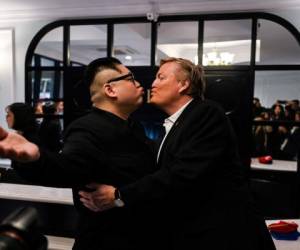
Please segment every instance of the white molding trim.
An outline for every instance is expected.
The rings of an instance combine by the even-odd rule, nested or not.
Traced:
[[[83,4],[73,4],[67,5],[67,2],[61,4],[61,6],[51,6],[51,2],[44,8],[40,8],[14,9],[0,10],[0,22],[22,21],[27,20],[50,19],[72,18],[89,17],[106,17],[147,15],[145,14],[153,11],[153,3],[140,1],[139,3],[133,3],[133,1],[119,1],[119,4],[108,5],[108,3],[92,5],[87,3]],[[300,8],[300,2],[297,0],[276,0],[254,1],[228,0],[198,1],[189,0],[180,2],[164,1],[157,1],[156,8],[159,14],[179,14],[206,13],[217,12],[248,11],[262,11],[266,10],[271,11],[283,9],[291,9]]]

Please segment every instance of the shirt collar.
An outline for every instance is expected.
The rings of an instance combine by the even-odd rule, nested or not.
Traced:
[[[173,114],[164,120],[167,122],[172,122],[170,123],[174,124],[178,118],[184,110],[193,99],[191,99],[178,110]]]

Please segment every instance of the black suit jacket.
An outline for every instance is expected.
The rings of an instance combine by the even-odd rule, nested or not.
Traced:
[[[121,188],[121,193],[126,203],[147,202],[151,201],[160,207],[164,225],[164,230],[171,243],[169,249],[207,249],[211,250],[264,249],[275,249],[273,243],[262,219],[254,207],[242,169],[237,152],[236,140],[230,122],[220,107],[209,101],[193,100],[185,109],[173,126],[166,138],[162,147],[158,163],[158,169],[155,173],[143,178],[139,181]]]
[[[85,208],[79,200],[78,191],[84,189],[86,184],[93,182],[109,184],[118,187],[133,182],[147,174],[152,173],[154,169],[155,157],[141,126],[131,121],[125,121],[111,113],[98,109],[93,109],[91,113],[77,120],[70,125],[65,134],[64,146],[60,154],[42,150],[40,160],[35,163],[16,165],[17,170],[24,177],[38,184],[50,186],[67,187],[73,187],[74,204],[79,213],[79,227],[74,249],[92,250],[97,249],[142,249],[138,244],[150,235],[146,233],[150,225],[146,222],[150,215],[145,207],[136,211],[135,207],[116,208],[100,213],[93,212]]]

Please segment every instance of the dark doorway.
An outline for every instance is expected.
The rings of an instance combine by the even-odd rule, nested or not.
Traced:
[[[252,91],[253,87],[251,83],[250,74],[248,71],[206,71],[206,92],[205,97],[221,104],[230,120],[236,133],[241,158],[245,166],[250,167],[252,138],[251,133],[252,116],[251,112],[252,102]]]

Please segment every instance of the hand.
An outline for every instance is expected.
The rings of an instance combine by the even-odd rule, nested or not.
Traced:
[[[23,162],[29,162],[38,160],[40,156],[40,152],[38,146],[32,143],[27,140],[22,136],[16,133],[10,132],[8,132],[1,127],[0,128],[0,156],[4,158],[9,158],[16,161]]]
[[[115,207],[115,197],[114,192],[115,194],[115,187],[108,185],[102,184],[92,183],[86,186],[89,188],[94,189],[94,191],[88,192],[84,191],[80,191],[79,194],[81,198],[80,199],[84,206],[95,212],[99,212],[107,210],[112,208]]]

